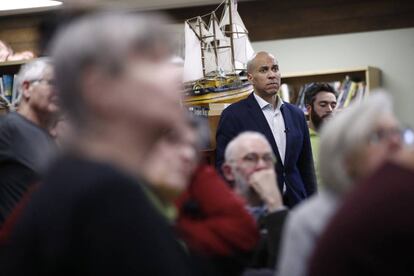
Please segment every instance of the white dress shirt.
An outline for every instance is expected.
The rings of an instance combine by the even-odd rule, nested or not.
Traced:
[[[284,164],[285,159],[286,145],[286,138],[285,125],[282,113],[281,112],[281,107],[283,104],[282,98],[278,97],[277,104],[275,110],[272,105],[254,93],[253,94],[261,109],[269,125],[276,143],[278,149],[282,164]]]

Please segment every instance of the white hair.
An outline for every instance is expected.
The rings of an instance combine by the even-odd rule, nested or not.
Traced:
[[[231,140],[227,146],[225,150],[225,162],[227,163],[233,161],[235,157],[235,153],[239,150],[240,146],[244,141],[252,139],[257,139],[261,140],[265,143],[271,148],[271,146],[266,137],[262,134],[258,132],[250,131],[246,131],[241,133]]]
[[[23,65],[20,70],[17,76],[16,81],[16,86],[18,94],[21,95],[22,93],[22,86],[25,81],[29,81],[29,82],[42,79],[44,75],[45,70],[51,66],[52,66],[52,62],[50,58],[45,57],[41,57],[33,60]]]
[[[346,191],[354,182],[349,173],[346,166],[346,160],[351,156],[356,153],[365,145],[367,140],[384,113],[392,113],[392,100],[390,96],[383,91],[377,91],[361,102],[352,104],[351,106],[338,114],[324,125],[321,130],[319,156],[319,166],[321,179],[326,188],[336,193],[340,194]]]

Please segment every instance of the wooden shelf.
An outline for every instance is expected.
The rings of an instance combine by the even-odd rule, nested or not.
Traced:
[[[19,70],[22,65],[30,61],[31,60],[20,60],[18,61],[14,61],[0,62],[0,76],[4,74],[14,74],[18,73]]]
[[[31,60],[20,60],[18,61],[12,61],[0,62],[0,67],[15,66],[20,66],[24,64],[29,61]]]
[[[381,83],[381,71],[375,67],[368,66],[366,67],[361,67],[345,69],[341,69],[320,71],[312,71],[296,73],[286,73],[282,74],[282,83],[285,83],[293,85],[302,85],[307,83],[316,82],[323,82],[342,81],[347,75],[352,79],[357,79],[366,82],[368,91],[375,89],[380,87]]]

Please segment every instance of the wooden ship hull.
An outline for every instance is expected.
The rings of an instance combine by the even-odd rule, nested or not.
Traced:
[[[253,90],[252,84],[247,84],[239,88],[234,89],[230,89],[224,92],[214,92],[198,95],[186,96],[184,100],[184,105],[188,106],[201,105],[207,105],[210,103],[230,103],[246,98]]]

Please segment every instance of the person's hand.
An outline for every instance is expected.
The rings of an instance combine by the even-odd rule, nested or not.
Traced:
[[[269,212],[275,211],[283,207],[282,197],[278,188],[276,177],[276,174],[273,168],[269,168],[271,169],[266,169],[257,171],[252,173],[249,178],[249,184],[256,192],[264,202]]]

